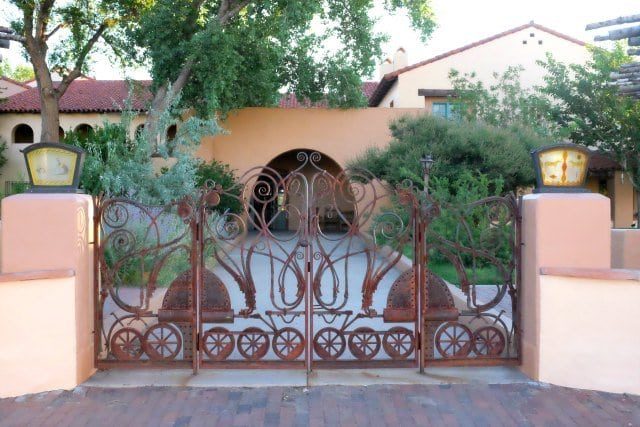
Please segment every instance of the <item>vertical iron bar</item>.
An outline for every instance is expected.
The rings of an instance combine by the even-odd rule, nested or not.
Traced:
[[[313,301],[314,297],[312,289],[312,268],[313,254],[311,240],[311,223],[312,219],[311,212],[311,208],[312,204],[309,199],[311,194],[307,180],[305,178],[306,186],[306,195],[305,200],[306,206],[305,237],[307,244],[305,248],[305,276],[306,280],[305,293],[305,302],[306,342],[306,356],[307,384],[309,380],[309,375],[312,371],[313,351],[311,344],[313,341]]]
[[[522,304],[521,299],[521,292],[520,288],[521,284],[521,269],[522,246],[525,244],[522,241],[522,208],[523,196],[518,196],[515,202],[515,216],[514,220],[515,224],[515,244],[514,253],[516,269],[515,286],[515,290],[516,302],[515,306],[516,312],[512,317],[516,323],[513,328],[516,341],[517,360],[522,362],[522,344],[521,340],[522,336],[521,309]]]
[[[419,372],[424,374],[426,345],[425,336],[425,321],[427,305],[426,296],[427,292],[428,268],[427,264],[428,260],[426,234],[428,225],[429,203],[429,185],[430,171],[434,161],[432,155],[425,155],[420,159],[423,175],[423,185],[424,201],[417,204],[418,242],[418,249],[417,254],[414,254],[418,260],[418,275],[416,279],[416,285],[418,289],[418,296],[417,305],[419,305],[418,314],[417,318],[419,322],[418,327],[419,346],[420,350],[419,355]]]
[[[93,268],[94,280],[94,292],[93,296],[94,300],[94,325],[93,329],[94,333],[94,366],[97,366],[97,364],[101,347],[102,331],[102,321],[100,289],[100,276],[99,259],[101,247],[100,242],[100,233],[99,233],[101,217],[101,205],[99,196],[93,197],[93,205],[94,209],[93,216],[93,252],[94,264]]]
[[[416,331],[418,342],[417,346],[419,349],[418,355],[419,359],[418,364],[420,374],[424,373],[425,344],[424,337],[424,320],[425,306],[424,302],[425,284],[425,267],[424,262],[425,258],[424,229],[424,221],[422,208],[421,210],[419,205],[416,209],[416,240],[415,245],[416,249],[414,255],[417,268],[416,273],[416,284],[417,296],[416,301],[417,317],[417,326]]]
[[[204,206],[199,199],[191,222],[192,234],[192,247],[191,251],[192,271],[192,357],[193,375],[198,374],[200,362],[200,350],[199,346],[201,329],[200,302],[201,273],[202,256],[203,252],[201,248],[203,241],[201,237],[202,231],[201,223],[204,216]]]

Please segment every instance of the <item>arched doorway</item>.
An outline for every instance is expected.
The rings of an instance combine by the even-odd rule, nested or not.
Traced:
[[[296,179],[299,185],[304,180],[306,186],[321,185],[318,181],[318,177],[324,174],[332,178],[338,178],[344,174],[343,168],[332,158],[316,151],[305,149],[296,149],[282,153],[271,160],[263,169],[254,188],[255,201],[253,205],[254,209],[253,215],[261,217],[258,221],[264,221],[272,231],[296,231],[300,226],[300,214],[309,207],[305,203],[308,199],[298,192],[284,188],[291,183],[292,179]],[[328,208],[317,207],[321,212],[317,212],[320,221],[319,225],[323,227],[341,229],[340,218],[336,215],[332,215]],[[353,208],[347,207],[346,212],[353,215]],[[348,200],[343,200],[342,205],[349,204]]]

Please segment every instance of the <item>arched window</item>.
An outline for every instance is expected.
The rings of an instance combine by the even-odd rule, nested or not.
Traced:
[[[177,127],[174,123],[173,125],[169,126],[167,130],[166,137],[167,141],[171,141],[175,139],[177,132]]]
[[[33,130],[29,125],[25,124],[19,124],[14,128],[13,135],[13,139],[14,143],[19,144],[25,144],[34,142],[34,134]]]
[[[76,132],[82,137],[86,137],[91,133],[93,132],[93,127],[87,124],[80,124],[75,128],[75,132]]]
[[[59,127],[58,134],[59,132],[59,140],[62,141],[65,135],[65,133],[62,127]]]
[[[135,130],[135,136],[136,138],[140,137],[143,131],[144,131],[145,125],[143,124],[141,124],[137,126]]]

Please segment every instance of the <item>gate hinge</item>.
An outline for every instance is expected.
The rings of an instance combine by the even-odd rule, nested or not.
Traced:
[[[196,334],[196,351],[199,352],[200,350],[200,334]]]
[[[307,273],[310,273],[311,271],[311,261],[307,261]]]

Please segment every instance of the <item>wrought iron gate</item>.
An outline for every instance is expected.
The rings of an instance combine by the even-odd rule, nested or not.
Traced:
[[[96,344],[98,367],[147,365],[209,367],[307,367],[421,366],[426,363],[487,363],[498,358],[517,359],[517,206],[514,198],[494,198],[478,201],[462,210],[440,203],[408,184],[391,189],[363,170],[329,171],[320,167],[320,154],[300,152],[296,169],[285,174],[267,166],[249,170],[232,189],[208,184],[194,196],[165,206],[147,206],[122,197],[100,201],[96,210],[97,268]],[[460,280],[459,288],[428,270],[427,258],[436,251],[452,263]],[[486,292],[475,292],[481,284],[474,279],[475,266],[491,264],[501,275],[494,294],[486,301]],[[494,309],[508,296],[513,306],[508,316]],[[439,231],[454,219],[458,231]],[[480,225],[490,231],[473,232]]]

